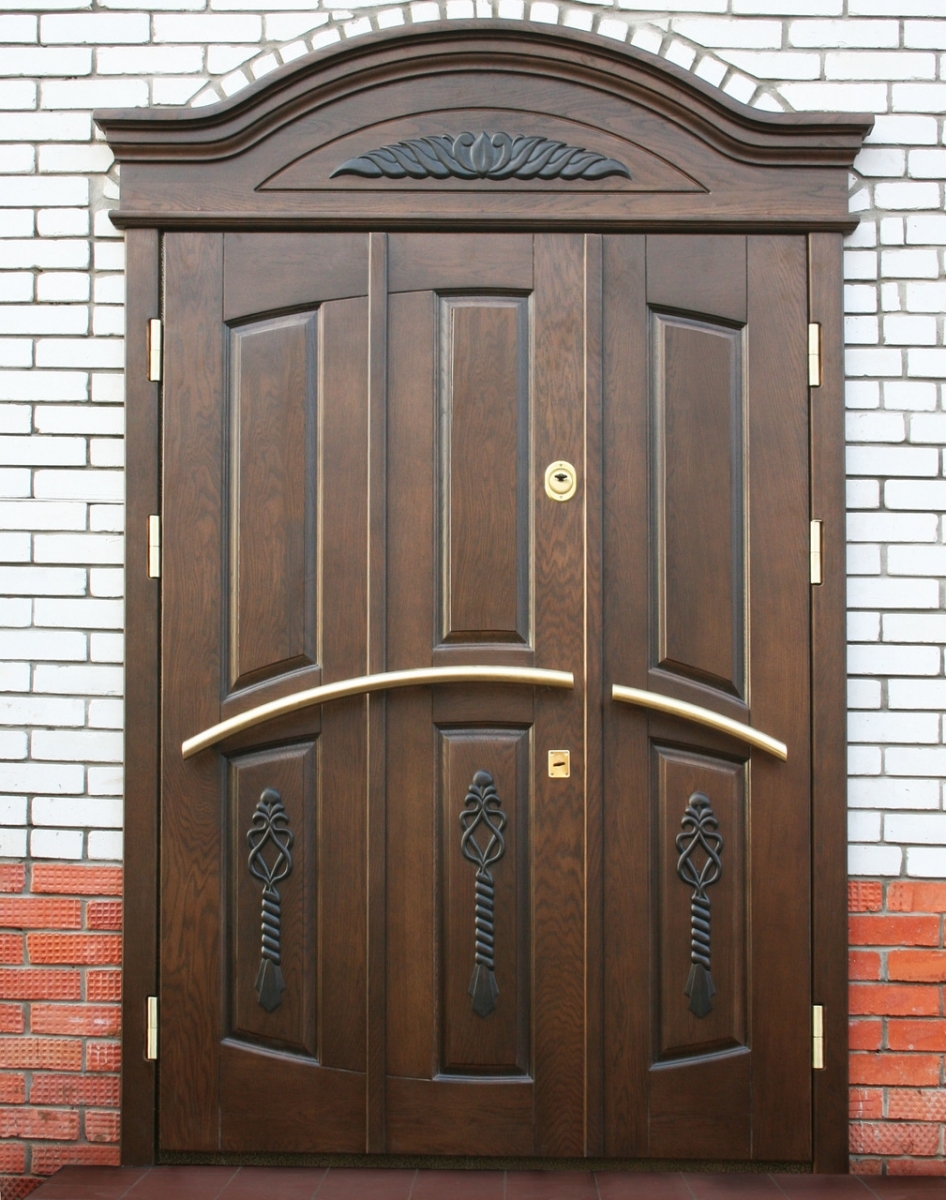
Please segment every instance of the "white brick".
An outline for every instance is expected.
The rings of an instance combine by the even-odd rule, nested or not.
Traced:
[[[848,707],[852,709],[880,709],[882,700],[880,680],[855,678],[848,681],[847,690],[847,697]]]
[[[939,744],[939,714],[931,712],[855,712],[848,715],[848,733],[850,741],[874,743],[918,743]],[[34,749],[33,758],[37,757]]]
[[[103,767],[90,767],[88,771],[88,791],[90,795],[111,795],[122,796],[124,788],[123,769],[119,766],[107,766]]]
[[[38,366],[91,368],[102,367],[120,368],[123,364],[124,354],[123,339],[115,338],[95,338],[82,339],[42,339],[36,343],[36,361]]]
[[[0,690],[7,692],[24,692],[29,690],[30,684],[30,667],[28,663],[10,663],[4,664],[0,663]]]
[[[36,206],[73,206],[88,204],[89,192],[88,180],[77,177],[67,177],[52,179],[35,177],[0,176],[0,206],[7,207]]]
[[[30,696],[0,697],[0,724],[7,725],[51,726],[56,727],[81,726],[85,723],[85,702],[79,699]]]
[[[83,209],[63,209],[40,210],[37,214],[37,228],[40,235],[46,237],[81,236],[89,233],[89,213]]]
[[[25,732],[1,730],[0,735],[0,760],[8,760],[12,761],[26,758],[27,748],[27,740]]]
[[[911,877],[941,879],[946,875],[946,850],[939,847],[924,847],[918,848],[908,847],[906,853],[906,874]]]
[[[28,598],[0,598],[0,627],[26,627],[32,623],[32,600]]]
[[[936,250],[905,249],[907,250],[887,250],[882,253],[882,274],[889,278],[936,278],[939,273],[939,262]]]
[[[4,140],[16,140],[42,142],[49,141],[86,141],[92,137],[92,122],[90,113],[29,112],[18,114],[15,121],[9,122],[3,133]]]
[[[848,789],[848,799],[850,807],[889,809],[937,809],[939,805],[939,782],[934,779],[862,778],[850,779]]]
[[[63,596],[67,595],[82,596],[86,594],[87,578],[85,569],[74,567],[31,567],[0,567],[0,593],[8,595],[34,595]]]
[[[35,422],[37,431],[45,433],[78,434],[121,435],[124,430],[124,413],[123,408],[90,404],[64,406],[54,405],[44,406],[36,410]]]
[[[946,813],[930,813],[918,814],[897,813],[886,815],[884,819],[884,830],[885,840],[906,843],[916,843],[946,845]]]
[[[881,828],[882,814],[878,812],[871,812],[855,811],[849,812],[847,824],[849,842],[856,843],[862,843],[879,842],[881,838]],[[35,812],[36,800],[33,804],[33,811]]]
[[[881,182],[875,185],[874,195],[877,206],[888,209],[911,209],[936,208],[940,202],[940,189],[938,183],[922,181],[898,181],[894,182]]]
[[[104,75],[144,75],[157,74],[174,75],[201,72],[204,68],[204,51],[202,46],[101,47],[97,52],[96,59],[97,70]]]
[[[904,221],[902,217],[887,217],[882,219],[880,223],[881,235],[881,242],[885,245],[903,245],[905,240],[904,231]],[[889,289],[898,285],[885,284],[881,286]],[[899,304],[895,304],[893,308],[899,308]]]
[[[931,480],[891,479],[884,484],[884,502],[887,508],[916,509],[932,509],[946,513],[946,480]]]
[[[907,546],[909,545],[889,546],[887,553],[887,568],[890,575],[913,575],[946,576],[946,545]]]
[[[887,111],[887,85],[882,83],[846,83],[817,81],[805,83],[787,83],[778,90],[794,109],[801,111]],[[821,1],[813,0],[813,4]]]
[[[0,305],[0,334],[85,334],[88,330],[88,307],[84,305],[46,305],[34,303],[30,305]]]
[[[906,314],[891,314],[883,320],[883,336],[887,344],[911,345],[915,344],[932,345],[936,343],[936,323],[932,317],[919,317]]]
[[[0,529],[86,529],[86,505],[79,503],[58,503],[48,500],[0,500]]]
[[[21,629],[13,631],[0,630],[0,658],[15,659],[69,661],[87,661],[87,635],[83,632],[68,630]]]
[[[880,384],[875,381],[848,379],[845,384],[845,406],[849,409],[866,409],[879,407],[880,401]]]
[[[124,661],[124,638],[122,633],[93,633],[90,637],[90,660],[94,662],[105,662],[120,663]]]
[[[41,470],[36,473],[34,485],[36,499],[56,499],[94,501],[115,501],[123,499],[124,491],[123,473],[116,471],[67,471]]]
[[[844,19],[840,20],[796,20],[789,26],[788,41],[793,46],[816,48],[828,47],[895,48],[899,46],[900,34],[898,22],[892,20],[862,21]]]
[[[28,533],[0,533],[0,562],[14,563],[19,562],[29,562],[31,557],[30,550],[30,538]]]
[[[34,538],[34,561],[38,563],[119,563],[123,561],[123,539],[114,535],[90,533],[57,533],[53,534],[37,534]]]
[[[100,144],[86,145],[73,144],[69,145],[49,145],[40,147],[39,156],[39,170],[43,173],[53,173],[62,172],[105,173],[114,161],[114,157],[108,146]]]
[[[37,598],[34,608],[34,623],[38,626],[50,626],[97,629],[120,629],[123,624],[123,603],[119,600],[85,598],[64,600]]]
[[[94,403],[119,404],[124,403],[124,377],[120,374],[102,374],[94,373],[92,377],[92,399]]]
[[[6,173],[21,173],[33,171],[35,166],[35,152],[32,146],[21,144],[6,144],[0,144],[0,163]]]
[[[121,828],[123,816],[121,798],[98,799],[65,797],[34,797],[30,806],[32,823],[41,826],[110,828]]]
[[[911,411],[933,411],[937,405],[936,384],[928,382],[912,380],[908,381],[885,381],[883,390],[884,394],[884,406],[889,409],[899,409]]]
[[[0,109],[18,111],[27,110],[35,108],[37,91],[35,83],[25,80],[6,80],[0,81]]]
[[[89,262],[89,243],[83,240],[56,240],[33,239],[26,241],[16,240],[0,241],[0,269],[9,268],[49,267],[62,269],[87,267]]]
[[[892,89],[894,111],[917,113],[927,112],[938,113],[946,110],[946,83],[894,83]]]
[[[909,158],[909,174],[916,178],[924,178],[941,179],[946,177],[946,150],[915,149],[910,151]]]
[[[852,80],[879,80],[934,79],[936,75],[936,59],[934,54],[907,53],[900,51],[891,53],[859,51],[838,51],[825,54],[825,79]]]
[[[27,829],[0,828],[0,856],[7,858],[14,858],[21,859],[26,857],[27,851]]]
[[[865,176],[900,176],[904,174],[906,165],[906,154],[904,150],[885,147],[866,146],[858,154],[854,163],[854,170]]]
[[[883,637],[886,642],[918,643],[946,643],[946,614],[908,614],[890,613],[883,616]],[[894,670],[885,673],[895,675],[900,673],[919,674],[930,674],[926,671],[899,672]]]
[[[34,692],[69,695],[81,694],[98,695],[122,695],[123,672],[120,667],[93,664],[70,666],[38,665],[34,671]],[[49,791],[53,789],[39,787],[25,790],[38,791]]]
[[[93,728],[107,728],[120,730],[123,728],[124,712],[123,702],[119,699],[101,699],[88,702],[88,725]]]
[[[41,98],[43,107],[49,109],[129,107],[145,106],[148,102],[148,85],[146,81],[134,79],[99,79],[85,80],[61,80],[42,83]]]
[[[93,333],[97,336],[109,336],[113,335],[122,336],[124,332],[124,312],[122,308],[117,306],[106,306],[98,305],[93,311]]]
[[[4,218],[0,226],[0,238],[17,238],[32,237],[34,230],[34,214],[32,209],[11,209],[4,212]]]
[[[881,571],[880,547],[875,544],[848,544],[846,556],[847,575],[879,575]]]
[[[882,753],[879,747],[860,745],[849,745],[847,753],[849,776],[875,776],[880,775],[882,768]]]
[[[78,44],[97,45],[115,43],[140,43],[148,41],[150,34],[150,21],[146,12],[124,14],[96,12],[92,13],[43,15],[40,24],[40,38],[45,43]]]
[[[7,433],[27,434],[31,431],[32,423],[32,411],[29,405],[11,404],[0,404],[0,431]]]
[[[32,760],[89,762],[122,762],[123,741],[121,732],[83,729],[79,730],[36,730],[31,734],[30,749]],[[92,822],[79,821],[74,823],[83,824]]]
[[[946,214],[919,214],[908,217],[906,221],[906,241],[911,244],[941,244],[946,242]]]
[[[854,675],[903,675],[907,674],[933,676],[940,675],[941,658],[939,650],[932,646],[896,645],[850,645],[848,649],[848,671]]]
[[[83,842],[83,835],[81,831],[35,829],[30,832],[30,855],[35,858],[78,860],[82,858]]]
[[[109,532],[124,532],[125,525],[124,520],[124,507],[119,504],[101,504],[89,506],[89,528],[94,531]]]
[[[861,349],[847,349],[844,357],[845,369],[849,375],[862,375],[899,376],[902,372],[902,355],[899,350],[887,349]]]
[[[97,276],[94,285],[94,298],[97,303],[116,304],[123,304],[125,297],[125,283],[123,275],[118,274],[114,275]]]
[[[25,825],[27,818],[27,798],[23,796],[0,796],[0,825]],[[0,854],[7,856],[8,852],[0,848]]]
[[[98,567],[90,570],[89,585],[90,594],[99,597],[118,597],[124,595],[124,572],[120,569]]]
[[[0,787],[5,791],[31,794],[46,793],[59,795],[70,794],[81,794],[84,786],[84,771],[81,765],[26,762],[0,764]]]
[[[926,442],[940,444],[946,443],[946,413],[919,413],[911,417],[910,440],[916,442]]]
[[[34,436],[30,437],[0,436],[0,463],[11,465],[68,465],[83,466],[86,461],[86,444],[84,438],[52,437]]]
[[[906,432],[904,417],[900,413],[884,412],[860,412],[846,414],[847,437],[849,441],[868,442],[901,442],[905,440]]]
[[[36,281],[38,301],[74,301],[89,300],[90,282],[88,275],[78,272],[43,272]]]
[[[939,474],[938,454],[937,450],[908,447],[898,447],[853,446],[847,448],[847,468],[850,475],[895,476],[935,476]]]
[[[820,72],[820,57],[816,54],[796,53],[780,50],[772,52],[757,50],[721,50],[717,52],[721,59],[758,78],[799,80],[817,78]]]
[[[0,468],[0,497],[16,498],[29,496],[31,491],[31,472],[25,468]]]
[[[946,25],[942,20],[936,21],[923,21],[909,20],[904,23],[904,46],[909,47],[930,49],[934,48],[946,49]]]
[[[946,772],[946,747],[893,747],[884,751],[885,770],[889,774],[907,776],[943,776]]]
[[[937,141],[937,123],[935,117],[915,114],[879,114],[875,117],[874,128],[865,140],[869,143],[889,143],[895,145],[935,145]]]
[[[946,712],[946,679],[891,679],[888,684],[888,703],[891,709],[929,709]]]
[[[2,338],[0,342],[0,365],[7,366],[29,366],[32,360],[32,342],[27,339]],[[0,256],[2,256],[2,250],[0,250]]]
[[[0,400],[59,401],[82,401],[88,399],[88,375],[83,372],[57,371],[53,372],[36,370],[26,371],[0,371]]]
[[[90,860],[121,862],[123,854],[123,834],[119,831],[101,831],[95,830],[88,833],[88,856]]]
[[[852,509],[873,509],[879,507],[880,499],[880,486],[878,481],[866,479],[853,479],[847,481],[846,488],[847,508]]]
[[[848,873],[853,877],[863,876],[872,877],[879,876],[895,877],[900,874],[902,859],[902,850],[898,847],[864,844],[855,844],[848,847]]]
[[[124,467],[124,441],[119,438],[110,437],[108,438],[91,438],[89,445],[89,460],[92,466],[99,467]]]
[[[916,376],[942,378],[946,377],[946,348],[931,348],[929,349],[909,349],[907,353],[907,371],[910,376]]]
[[[844,308],[846,313],[875,313],[877,308],[877,294],[875,285],[869,285],[845,284],[844,289]]]
[[[92,68],[92,51],[84,48],[5,47],[0,49],[0,72],[7,76],[26,76],[33,77],[56,76],[77,76],[88,75]]]
[[[158,43],[184,43],[259,42],[262,36],[262,18],[255,15],[219,15],[202,13],[181,15],[157,14],[153,17],[154,41]]]

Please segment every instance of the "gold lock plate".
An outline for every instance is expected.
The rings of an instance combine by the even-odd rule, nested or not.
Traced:
[[[562,460],[558,460],[551,463],[545,471],[544,483],[546,494],[550,499],[561,502],[571,499],[575,494],[577,487],[577,473],[575,467],[569,462]]]
[[[570,752],[567,750],[553,750],[548,752],[548,775],[552,778],[566,778],[570,777]]]

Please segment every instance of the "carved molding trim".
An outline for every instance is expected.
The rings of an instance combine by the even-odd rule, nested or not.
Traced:
[[[707,796],[699,791],[690,796],[681,824],[682,832],[676,836],[676,848],[678,853],[677,872],[683,882],[694,889],[691,899],[691,967],[684,991],[689,998],[689,1008],[699,1019],[707,1016],[712,1009],[712,1000],[716,990],[710,971],[711,927],[710,900],[705,889],[717,882],[722,874],[720,855],[724,844],[718,829],[718,822]],[[693,859],[694,854],[700,848],[705,856],[699,869]]]
[[[463,132],[457,136],[439,135],[407,140],[368,151],[343,163],[332,172],[331,178],[347,174],[369,178],[458,179],[521,180],[596,180],[615,175],[632,178],[629,169],[620,162],[595,152],[538,136],[510,135],[504,132],[484,133]]]
[[[281,900],[276,884],[288,877],[292,869],[291,849],[294,839],[280,793],[267,787],[262,793],[253,814],[251,826],[246,836],[251,849],[247,862],[251,875],[263,883],[261,922],[261,961],[255,985],[259,1003],[268,1013],[279,1006],[285,986],[280,964],[281,922]],[[271,867],[262,853],[269,842],[275,849],[275,857]]]
[[[495,1000],[500,992],[494,976],[494,893],[493,878],[490,868],[502,858],[506,849],[503,834],[508,818],[501,810],[501,801],[495,788],[493,778],[487,771],[476,771],[468,790],[459,817],[462,832],[460,846],[463,856],[477,868],[475,880],[475,964],[468,991],[472,999],[472,1009],[479,1017],[486,1018],[495,1010]],[[475,834],[481,825],[489,835],[485,847],[481,849]]]

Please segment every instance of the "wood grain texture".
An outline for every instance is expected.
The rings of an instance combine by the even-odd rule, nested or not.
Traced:
[[[826,1069],[813,1075],[814,1170],[821,1172],[846,1172],[848,1168],[848,1113],[846,1104],[848,1065],[847,981],[845,968],[847,937],[846,813],[845,572],[842,531],[845,522],[841,271],[842,239],[834,235],[812,235],[809,239],[809,319],[822,324],[822,387],[810,391],[811,455],[811,515],[824,520],[825,538],[824,584],[811,588],[812,702],[812,950],[813,960],[812,1001],[825,1006]]]
[[[367,294],[367,234],[264,233],[254,231],[227,234],[225,238],[223,316],[227,322],[263,313],[307,308],[316,303]],[[297,268],[302,261],[318,263],[317,272],[302,272]]]
[[[533,284],[532,237],[528,234],[508,234],[484,239],[481,235],[457,229],[443,234],[398,233],[389,236],[389,288],[392,293],[417,290],[448,291],[458,289],[481,290],[485,287],[530,293]]]
[[[126,235],[126,264],[133,282],[127,297],[125,345],[125,445],[130,469],[125,474],[126,496],[125,651],[129,669],[125,680],[124,739],[125,786],[124,827],[122,1029],[123,1033],[121,1154],[123,1165],[143,1165],[154,1161],[156,1128],[155,1066],[143,1058],[146,1034],[146,996],[158,994],[158,882],[157,875],[159,760],[159,582],[147,576],[148,516],[160,513],[159,480],[159,385],[148,380],[148,321],[159,315],[159,237],[154,230],[140,230]]]

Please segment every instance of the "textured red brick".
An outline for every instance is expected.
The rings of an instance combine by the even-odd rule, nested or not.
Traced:
[[[854,983],[849,986],[849,1011],[850,1015],[935,1016],[940,1015],[940,988],[934,986],[899,984],[867,983]]]
[[[0,893],[22,893],[25,883],[25,865],[17,863],[0,863]]]
[[[20,897],[14,898],[0,897],[0,926],[7,928],[42,929],[81,929],[81,902],[74,899],[52,899],[32,897]]]
[[[35,893],[90,896],[95,895],[121,896],[122,891],[122,868],[80,865],[48,864],[35,864],[32,871],[31,890]]]
[[[90,1001],[120,1001],[122,993],[122,975],[120,970],[89,970],[86,975],[86,998]]]
[[[86,904],[86,927],[91,930],[122,930],[122,902],[117,900],[108,901],[91,901]]]
[[[849,954],[849,980],[879,980],[881,976],[881,956],[877,951],[863,950],[851,950]]]
[[[26,1158],[24,1145],[10,1142],[0,1145],[0,1172],[24,1172]],[[6,1196],[5,1189],[0,1195]]]
[[[882,1086],[886,1085],[904,1087],[930,1087],[939,1083],[940,1057],[935,1055],[912,1053],[855,1053],[850,1054],[849,1065],[849,1080],[851,1084]]]
[[[45,1180],[31,1176],[0,1176],[0,1195],[5,1200],[23,1200],[40,1186]]]
[[[0,1033],[24,1033],[25,1023],[23,1006],[19,1004],[8,1004],[0,1004]]]
[[[940,1159],[915,1159],[902,1158],[887,1160],[886,1169],[887,1175],[904,1176],[927,1175],[941,1176],[946,1174],[946,1162]]]
[[[882,885],[878,882],[868,881],[848,881],[848,908],[850,912],[878,911],[882,908],[883,898]]]
[[[33,1004],[31,1014],[31,1031],[37,1033],[104,1037],[118,1034],[120,1027],[120,1008],[116,1005],[109,1006],[82,1004],[71,1005]]]
[[[115,1072],[120,1069],[121,1061],[121,1047],[119,1042],[88,1042],[86,1046],[86,1070],[97,1072]]]
[[[101,1074],[95,1075],[79,1075],[34,1073],[29,1095],[30,1103],[44,1105],[118,1107],[120,1100],[120,1080],[118,1076]]]
[[[888,1122],[853,1122],[850,1128],[850,1151],[857,1154],[929,1156],[937,1154],[939,1147],[939,1128],[934,1125],[918,1123]]]
[[[936,950],[890,950],[887,957],[888,967],[888,978],[892,980],[934,982],[946,982],[946,951]]]
[[[23,936],[18,934],[0,934],[0,964],[17,964],[24,962],[23,949]]]
[[[919,882],[897,881],[889,885],[887,891],[887,910],[893,912],[946,913],[946,883],[936,882]]]
[[[889,1089],[888,1094],[888,1118],[894,1120],[914,1120],[940,1122],[946,1122],[946,1090],[938,1089],[925,1090],[903,1089]]]
[[[940,945],[940,917],[909,915],[905,916],[855,915],[849,917],[849,945],[888,946],[896,947],[911,946],[931,946],[936,947]]]
[[[868,1175],[880,1175],[883,1170],[883,1161],[877,1158],[871,1159],[864,1159],[852,1158],[849,1165],[851,1174]]]
[[[81,976],[79,970],[31,969],[0,969],[0,998],[26,1000],[39,999],[78,1000],[81,996]]]
[[[878,1019],[872,1020],[850,1020],[849,1025],[849,1047],[853,1050],[879,1050],[882,1043],[882,1022]]]
[[[18,1104],[25,1102],[25,1075],[18,1073],[5,1073],[0,1073],[0,1104]]]
[[[69,934],[33,933],[27,935],[27,945],[30,962],[35,963],[108,965],[121,963],[121,939],[120,935],[95,933]]]
[[[854,1087],[849,1089],[849,1114],[852,1119],[860,1119],[867,1120],[881,1118],[883,1114],[883,1090],[879,1088],[868,1088]]]
[[[889,1049],[896,1050],[937,1051],[946,1050],[946,1019],[923,1020],[894,1019],[887,1022],[887,1036]]]
[[[52,1109],[25,1107],[0,1108],[0,1138],[19,1138],[70,1141],[78,1139],[79,1131],[79,1117],[77,1112],[63,1109]]]
[[[37,1174],[46,1176],[54,1174],[60,1167],[71,1165],[119,1165],[119,1147],[110,1145],[65,1145],[61,1146],[33,1146],[31,1158],[33,1171]]]
[[[13,1036],[0,1038],[0,1068],[25,1069],[46,1069],[64,1071],[77,1071],[81,1069],[81,1042],[72,1040],[32,1037]]]
[[[110,1112],[90,1111],[85,1114],[85,1132],[87,1140],[94,1143],[118,1143],[120,1136],[120,1115],[116,1112]]]

